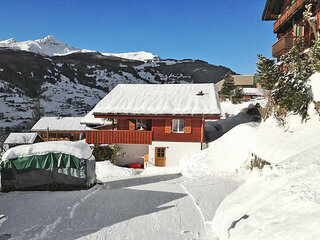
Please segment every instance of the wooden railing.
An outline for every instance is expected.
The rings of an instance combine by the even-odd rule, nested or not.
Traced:
[[[272,56],[276,58],[277,57],[288,51],[293,47],[294,41],[297,37],[295,36],[285,36],[278,40],[272,47]]]
[[[284,23],[296,13],[296,11],[300,9],[300,8],[305,6],[305,4],[310,3],[316,3],[319,1],[317,0],[296,0],[285,12],[274,24],[274,33],[276,33],[282,25]]]
[[[98,130],[96,131],[86,131],[86,143],[91,144],[151,144],[152,142],[152,131],[143,131],[135,130],[137,131],[121,130]]]

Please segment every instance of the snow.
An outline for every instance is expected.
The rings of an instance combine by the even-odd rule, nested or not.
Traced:
[[[44,155],[50,153],[62,153],[69,154],[82,159],[94,160],[91,149],[86,143],[80,142],[57,141],[52,141],[50,142],[46,142],[38,143],[30,145],[23,145],[12,148],[5,152],[2,158],[2,161],[9,159],[14,159],[19,157],[37,155]]]
[[[0,47],[8,48],[15,50],[20,50],[37,53],[42,55],[51,56],[62,56],[75,53],[99,53],[94,50],[80,49],[80,50],[76,48],[68,46],[68,45],[58,40],[52,35],[48,35],[48,36],[42,39],[33,40],[18,42],[13,38],[6,40],[0,41]],[[147,61],[156,59],[160,58],[156,55],[151,54],[153,53],[143,51],[138,52],[118,53],[102,53],[102,55],[109,56],[113,56],[131,60],[143,61]]]
[[[108,125],[112,124],[112,121],[107,120],[109,119],[103,118],[95,118],[93,114],[93,110],[91,110],[86,116],[82,118],[80,122],[81,124],[92,125],[97,125],[95,126],[104,125]]]
[[[320,224],[319,220],[320,216],[320,144],[296,155],[277,165],[268,166],[264,167],[262,171],[255,170],[243,185],[225,199],[219,207],[213,221],[213,230],[220,240],[228,239],[232,240],[241,239],[251,240],[256,239],[276,239],[287,240],[285,239],[309,240],[318,239],[320,235]]]
[[[222,112],[222,116],[225,116],[226,112],[229,115],[236,115],[240,112],[245,108],[246,108],[251,104],[256,105],[254,104],[258,103],[262,106],[260,107],[265,107],[267,103],[267,99],[263,98],[259,99],[253,99],[246,102],[243,102],[239,104],[231,104],[233,103],[229,100],[224,101],[220,103]]]
[[[132,84],[128,85],[120,84],[99,102],[93,110],[94,113],[109,114],[109,113],[118,114],[211,114],[220,114],[221,112],[220,105],[216,88],[214,84],[166,84],[162,85],[156,84]],[[201,96],[196,95],[201,91],[205,94]]]
[[[155,175],[172,174],[179,174],[180,172],[179,168],[177,167],[163,167],[150,166],[146,167],[142,173],[139,174],[142,175]]]
[[[97,179],[104,182],[105,181],[109,180],[109,178],[113,178],[116,177],[118,178],[132,176],[137,174],[137,171],[134,169],[126,168],[117,166],[113,164],[109,161],[99,161],[101,162],[96,162],[96,171]]]
[[[26,144],[29,143],[29,144],[34,142],[37,136],[40,136],[36,133],[10,133],[10,134],[5,141],[4,144],[24,143]]]
[[[243,88],[243,91],[244,95],[257,96],[264,96],[265,94],[263,89],[259,88]]]
[[[46,130],[53,131],[84,131],[86,126],[85,125],[81,125],[80,122],[82,119],[82,117],[41,117],[43,118],[39,119],[37,123],[32,127],[31,131],[48,131]]]
[[[153,53],[142,51],[138,51],[140,52],[136,52],[120,53],[102,53],[102,55],[108,56],[112,56],[127,59],[141,61],[145,61],[152,60],[156,58],[160,58],[156,55],[151,54]]]
[[[320,101],[320,72],[316,72],[316,73],[312,75],[309,79],[309,85],[312,86],[312,90],[313,100],[316,101]]]
[[[28,41],[18,42],[13,39],[6,40],[4,41],[0,41],[0,47],[10,48],[10,49],[27,51],[36,53],[49,56],[53,56],[57,54],[65,54],[74,51],[78,50],[72,47],[71,47],[66,44],[55,39],[53,35],[48,35],[48,36],[42,39],[32,40]]]

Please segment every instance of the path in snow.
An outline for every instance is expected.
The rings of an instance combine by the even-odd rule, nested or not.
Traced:
[[[176,174],[149,176],[144,177],[138,176],[129,178],[110,181],[86,191],[54,192],[20,192],[0,193],[0,213],[8,216],[8,220],[4,222],[0,230],[0,234],[11,234],[13,239],[136,239],[207,239],[211,237],[205,233],[202,217],[192,198],[186,194],[180,183],[184,178]]]

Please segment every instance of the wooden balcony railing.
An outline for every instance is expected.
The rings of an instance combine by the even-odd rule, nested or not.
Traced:
[[[98,130],[96,131],[86,131],[86,143],[91,144],[151,144],[152,142],[152,131],[142,131],[138,130],[134,131],[124,130]]]
[[[274,24],[274,33],[278,33],[277,32],[281,26],[295,14],[300,8],[305,6],[306,4],[311,3],[316,3],[320,0],[296,0],[286,11]]]
[[[276,58],[277,57],[278,57],[284,53],[288,51],[293,47],[294,41],[297,37],[295,36],[285,36],[278,40],[272,47],[272,56]]]

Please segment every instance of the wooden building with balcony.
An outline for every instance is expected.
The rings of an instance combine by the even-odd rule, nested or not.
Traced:
[[[43,117],[32,127],[31,131],[37,133],[41,136],[44,141],[78,141],[85,138],[84,137],[86,126],[79,123],[83,117],[61,117]]]
[[[161,166],[176,166],[184,155],[193,153],[201,150],[204,140],[205,124],[205,119],[219,119],[221,112],[217,89],[214,84],[118,84],[105,98],[101,100],[91,112],[80,121],[88,125],[95,123],[97,119],[112,122],[112,130],[105,130],[97,129],[86,131],[86,142],[89,144],[119,144],[125,154],[125,157],[117,159],[117,164],[121,166],[125,166],[131,163],[139,163],[143,164],[146,160],[150,165]]]
[[[306,9],[305,6],[312,3],[312,10],[313,14],[317,19],[317,31],[319,31],[319,18],[320,0],[267,0],[264,10],[262,18],[263,21],[275,21],[273,28],[274,32],[277,36],[278,41],[272,46],[272,56],[279,60],[282,55],[287,52],[293,47],[294,41],[297,37],[302,37],[304,40],[304,48],[307,49],[311,47],[315,38],[313,31],[311,27],[308,22],[303,17],[303,13]]]

